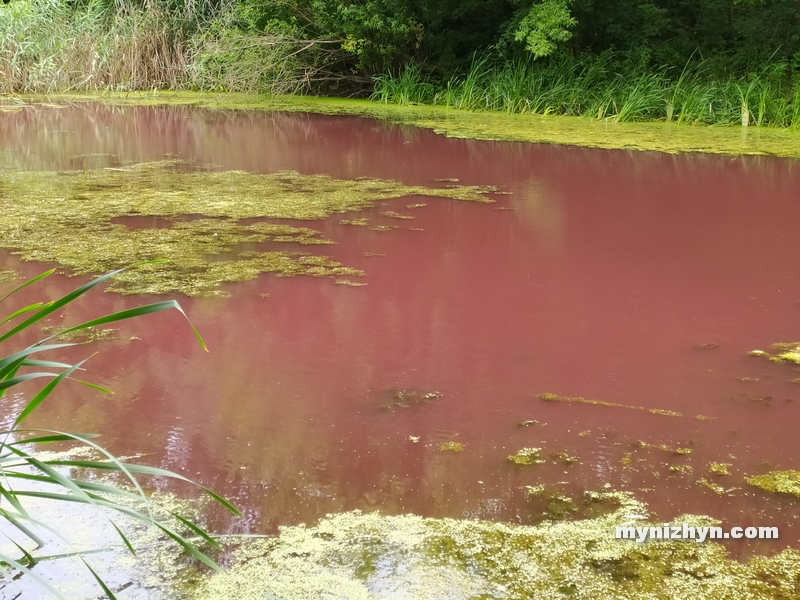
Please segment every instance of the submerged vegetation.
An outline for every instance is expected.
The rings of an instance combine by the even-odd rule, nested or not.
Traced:
[[[365,209],[380,200],[415,195],[488,203],[490,188],[455,186],[436,188],[403,185],[398,182],[373,179],[341,180],[325,176],[283,172],[263,175],[236,171],[191,171],[182,163],[143,163],[126,168],[63,172],[3,172],[0,176],[0,247],[9,248],[24,259],[58,263],[77,273],[95,273],[122,267],[133,267],[116,278],[110,289],[127,293],[162,293],[174,290],[189,295],[224,295],[220,282],[249,280],[267,271],[282,276],[358,276],[364,273],[324,257],[296,251],[256,251],[243,245],[270,242],[308,245],[331,244],[315,230],[262,222],[243,224],[239,220],[257,218],[313,220],[328,217],[332,214]],[[168,227],[128,226],[123,217],[144,216],[164,219]],[[168,262],[156,265],[140,263],[166,257]]]

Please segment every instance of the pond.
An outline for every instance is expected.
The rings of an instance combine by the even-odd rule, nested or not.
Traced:
[[[38,206],[23,224],[5,216],[0,267],[28,277],[56,265],[60,272],[19,302],[57,297],[94,273],[142,259],[164,258],[174,263],[129,275],[110,292],[90,294],[46,330],[157,299],[177,298],[211,350],[205,353],[177,314],[158,314],[127,323],[98,338],[87,378],[116,392],[111,398],[69,385],[39,410],[35,425],[100,434],[108,450],[187,475],[236,502],[245,520],[209,513],[211,530],[275,534],[281,525],[313,524],[327,514],[355,510],[528,524],[587,516],[579,499],[584,491],[627,491],[648,505],[659,523],[688,513],[713,516],[728,526],[780,526],[781,539],[728,542],[733,556],[771,555],[798,542],[798,499],[754,488],[744,478],[799,467],[800,369],[747,353],[800,339],[800,167],[791,159],[646,152],[452,139],[422,129],[345,116],[82,104],[30,107],[0,116],[2,197],[8,211],[21,201]],[[260,201],[269,193],[295,203],[292,213]],[[159,489],[185,494],[191,489],[159,481]]]

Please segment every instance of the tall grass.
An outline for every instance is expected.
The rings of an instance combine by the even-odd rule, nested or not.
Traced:
[[[80,91],[121,91],[151,89],[192,89],[226,91],[293,93],[306,89],[311,82],[329,75],[322,68],[331,62],[325,41],[305,41],[267,32],[245,35],[237,28],[235,4],[232,0],[203,3],[204,10],[197,10],[195,0],[176,0],[171,3],[152,1],[141,3],[131,0],[72,2],[56,0],[15,0],[7,5],[0,3],[0,93],[42,93]]]
[[[800,78],[792,75],[786,63],[773,63],[742,79],[714,77],[707,73],[702,62],[690,65],[680,71],[666,68],[647,70],[627,63],[611,53],[577,58],[564,56],[548,61],[506,61],[477,56],[468,72],[437,83],[413,65],[399,73],[375,78],[372,98],[381,102],[405,104],[427,103],[474,110],[491,110],[526,114],[551,114],[585,116],[617,122],[662,120],[686,124],[728,125],[738,124],[800,129]]]
[[[68,3],[51,0],[23,0],[9,3],[0,12],[0,93],[25,92],[42,93],[58,91],[112,89],[140,89],[178,87],[187,81],[187,57],[184,35],[165,11],[155,6],[147,10],[132,8],[119,11],[99,2],[91,2],[82,7],[72,7]]]

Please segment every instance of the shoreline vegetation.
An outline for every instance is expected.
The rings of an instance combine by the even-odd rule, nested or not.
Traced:
[[[349,4],[347,11],[329,0],[284,2],[159,0],[143,4],[128,0],[109,1],[13,0],[0,6],[0,104],[12,109],[17,98],[45,97],[69,100],[99,97],[112,102],[187,103],[224,108],[250,108],[362,115],[429,128],[452,137],[563,144],[608,148],[800,157],[800,37],[790,35],[794,21],[800,23],[800,9],[784,0],[769,5],[731,0],[730,15],[721,15],[712,6],[691,7],[716,36],[703,37],[697,27],[687,33],[686,15],[655,3],[656,14],[640,16],[638,25],[618,6],[596,23],[583,0],[537,0],[530,8],[518,8],[526,3],[491,0],[499,15],[479,32],[449,20],[447,0],[384,1],[379,5]],[[662,32],[640,40],[632,28],[626,45],[611,34],[624,26]],[[483,1],[458,4],[464,15],[487,15]],[[767,40],[758,29],[777,18],[784,20]]]
[[[500,141],[570,145],[595,148],[661,152],[673,154],[694,152],[735,156],[744,155],[800,158],[800,134],[791,130],[766,127],[689,126],[660,122],[612,122],[579,116],[516,114],[482,110],[476,111],[442,106],[386,104],[367,99],[353,99],[299,95],[273,95],[241,93],[152,90],[148,91],[113,91],[78,93],[25,94],[0,96],[0,112],[22,110],[44,104],[100,102],[113,105],[152,106],[184,106],[220,110],[257,110],[308,113],[375,118],[396,124],[430,129],[439,134],[454,138]]]

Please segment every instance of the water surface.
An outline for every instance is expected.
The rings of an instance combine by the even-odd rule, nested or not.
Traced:
[[[124,326],[89,363],[93,381],[116,390],[111,399],[66,386],[37,416],[37,425],[100,433],[110,450],[189,475],[242,505],[246,522],[214,517],[217,530],[273,532],[278,525],[313,522],[328,513],[356,509],[532,523],[547,517],[542,503],[527,499],[524,487],[546,484],[575,497],[583,490],[629,490],[650,504],[660,519],[688,513],[710,514],[728,525],[778,525],[784,540],[736,543],[734,552],[771,553],[796,539],[797,499],[771,496],[747,485],[742,478],[775,469],[798,469],[800,401],[799,369],[746,355],[776,342],[800,340],[800,170],[795,160],[683,155],[450,139],[422,130],[351,117],[84,105],[0,114],[1,168],[48,171],[114,167],[168,158],[198,166],[266,173],[287,170],[346,179],[372,177],[434,187],[451,184],[498,186],[493,205],[412,196],[382,202],[372,210],[291,224],[318,229],[337,244],[322,250],[338,262],[366,271],[362,287],[335,285],[332,279],[270,277],[225,286],[231,298],[178,298],[211,348],[203,352],[178,314],[158,314]],[[66,311],[65,324],[155,299],[97,293]],[[78,280],[57,275],[19,302],[68,292]],[[524,447],[539,447],[546,464],[519,467],[506,458]],[[583,397],[635,408],[541,401],[542,393]],[[45,265],[20,262],[4,251],[0,264],[33,276]],[[340,224],[343,218],[400,226],[391,232]],[[707,471],[709,463],[731,463],[731,476],[714,477]],[[137,216],[132,227],[165,227],[165,220]],[[441,451],[443,442],[463,443],[463,452]],[[415,217],[406,221],[379,214],[388,211]],[[406,401],[433,392],[440,396],[426,402]],[[723,488],[723,495],[703,485],[703,479]],[[681,417],[652,413],[647,409],[680,412]]]

